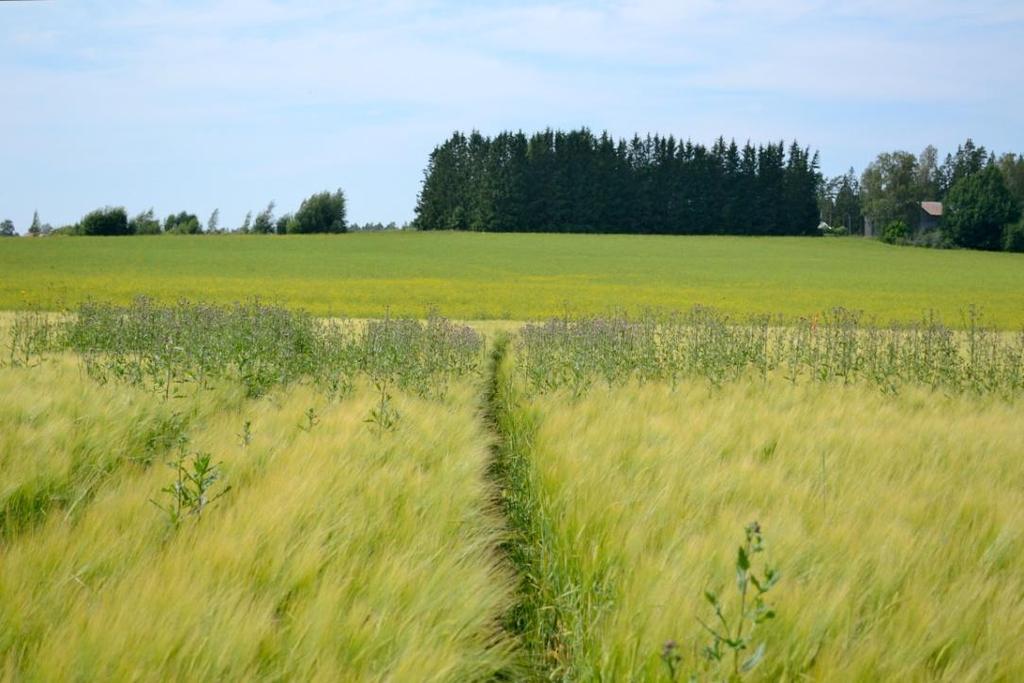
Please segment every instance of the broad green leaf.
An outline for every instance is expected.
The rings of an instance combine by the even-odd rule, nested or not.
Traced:
[[[745,548],[741,547],[738,550],[736,565],[738,569],[745,571],[749,570],[750,566],[749,558]]]

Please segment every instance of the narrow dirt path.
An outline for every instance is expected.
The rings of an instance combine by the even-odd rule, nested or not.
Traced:
[[[550,681],[572,679],[571,659],[562,636],[562,621],[556,592],[562,583],[552,562],[547,544],[550,533],[550,521],[545,519],[534,481],[533,443],[539,417],[525,405],[514,386],[509,336],[502,334],[495,340],[491,354],[484,400],[484,415],[488,428],[494,436],[493,454],[490,475],[495,485],[497,503],[508,524],[508,537],[500,549],[519,578],[516,603],[505,616],[503,627],[521,642],[524,652],[526,680]],[[521,672],[514,680],[523,680]]]

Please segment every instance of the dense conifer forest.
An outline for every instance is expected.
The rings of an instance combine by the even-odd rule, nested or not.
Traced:
[[[457,131],[431,153],[416,211],[415,226],[423,230],[439,229],[508,232],[544,232],[693,234],[818,235],[818,154],[795,143],[738,144],[719,138],[711,147],[657,135],[616,140],[606,133],[596,136],[585,128],[566,132],[548,129],[528,136],[522,132],[503,132],[492,138],[475,131],[467,135]]]

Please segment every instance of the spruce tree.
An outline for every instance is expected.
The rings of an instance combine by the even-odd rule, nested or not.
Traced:
[[[1005,226],[1017,220],[1021,214],[1020,208],[1006,187],[1001,172],[991,164],[973,174],[960,178],[950,190],[947,197],[947,210],[943,218],[943,229],[949,239],[958,246],[977,249],[995,250],[1002,249]]]
[[[441,229],[493,231],[548,231],[654,233],[815,234],[818,220],[817,192],[820,180],[816,155],[792,143],[788,156],[783,142],[755,148],[749,142],[742,148],[720,136],[711,147],[652,134],[617,141],[605,132],[598,136],[584,128],[568,131],[545,130],[532,134],[502,132],[492,139],[474,131],[467,137],[458,131],[431,152],[417,203],[415,225],[420,229]]]
[[[32,222],[28,230],[28,235],[33,237],[37,237],[41,234],[42,228],[40,220],[37,211],[34,211]]]

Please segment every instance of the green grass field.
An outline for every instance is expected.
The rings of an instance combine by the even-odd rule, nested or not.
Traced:
[[[987,322],[1013,330],[1024,324],[1024,255],[901,248],[859,239],[760,238],[431,233],[285,237],[239,236],[128,238],[9,239],[0,242],[0,309],[62,308],[90,298],[124,302],[141,293],[169,302],[183,297],[218,303],[257,297],[317,313],[372,317],[389,308],[393,313],[420,315],[433,305],[447,316],[466,319],[535,319],[565,313],[606,313],[612,309],[684,309],[696,304],[710,305],[732,313],[776,313],[791,316],[810,315],[838,305],[862,311],[883,321],[916,319],[929,308],[938,311],[949,324],[958,324],[962,312],[971,304],[983,305]]]

